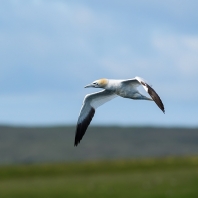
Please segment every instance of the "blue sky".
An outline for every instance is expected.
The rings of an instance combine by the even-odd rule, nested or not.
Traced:
[[[123,126],[132,125],[191,126],[198,126],[198,95],[197,91],[198,81],[198,14],[197,10],[198,4],[197,0],[169,0],[165,1],[149,0],[130,1],[126,0],[110,0],[106,1],[76,0],[69,1],[57,0],[34,0],[30,1],[16,0],[4,1],[0,2],[0,107],[0,124],[33,125],[75,124],[85,95],[99,90],[82,88],[87,84],[99,78],[123,79],[138,76],[145,78],[151,83],[160,96],[164,103],[166,111],[165,116],[153,102],[143,101],[135,101],[119,98],[99,107],[91,124],[118,124]]]

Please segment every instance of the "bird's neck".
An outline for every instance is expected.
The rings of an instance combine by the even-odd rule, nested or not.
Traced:
[[[104,87],[104,89],[112,91],[116,91],[116,90],[119,86],[120,83],[119,80],[108,80],[108,84]]]

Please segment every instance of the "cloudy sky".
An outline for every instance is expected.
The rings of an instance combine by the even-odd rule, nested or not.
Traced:
[[[70,1],[58,0],[31,0],[27,1],[21,0],[1,0],[0,5],[0,124],[31,125],[75,124],[85,95],[98,90],[82,88],[98,78],[127,79],[139,76],[147,79],[158,93],[163,101],[166,111],[165,116],[153,102],[143,101],[135,101],[127,99],[117,98],[98,109],[93,120],[92,124],[118,124],[123,126],[130,125],[187,126],[198,126],[198,33],[198,0],[168,0],[164,1],[152,0],[140,0],[136,1],[126,0],[102,0],[98,1],[86,0],[74,0]]]

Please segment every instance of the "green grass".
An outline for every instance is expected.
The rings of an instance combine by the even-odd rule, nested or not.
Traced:
[[[10,197],[15,198],[60,198],[75,198],[79,197],[84,198],[96,198],[103,197],[101,198],[111,197],[116,198],[120,197],[129,198],[127,197],[141,198],[198,198],[198,157],[192,157],[190,158],[174,158],[158,159],[136,160],[132,161],[128,160],[124,161],[94,162],[88,162],[84,163],[80,162],[65,164],[34,165],[2,166],[0,168],[0,198],[6,198]]]

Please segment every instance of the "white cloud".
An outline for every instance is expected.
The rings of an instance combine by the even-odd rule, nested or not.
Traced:
[[[162,35],[155,36],[153,39],[153,44],[156,49],[161,56],[161,57],[164,61],[165,64],[171,64],[173,69],[174,67],[178,70],[175,71],[184,78],[192,78],[196,76],[197,76],[198,70],[198,55],[197,57],[198,51],[198,36],[182,35],[166,35],[160,34]]]
[[[27,86],[31,78],[27,77],[31,75],[40,82],[41,86],[46,83],[46,76],[55,83],[61,79],[66,82],[73,78],[80,80],[84,79],[83,72],[92,73],[94,69],[93,67],[97,53],[97,48],[95,44],[95,37],[106,34],[112,27],[111,19],[100,12],[96,12],[88,6],[78,3],[79,4],[74,4],[63,1],[24,1],[18,0],[14,1],[0,2],[0,17],[3,25],[0,26],[0,40],[1,44],[0,49],[1,68],[0,69],[1,81],[5,86],[5,81],[13,81],[13,76],[15,73],[15,80],[22,81],[23,86]]]
[[[22,108],[24,104],[31,105],[31,99],[35,106],[31,109],[33,113],[37,106],[42,106],[51,96],[66,93],[70,95],[70,99],[73,103],[73,98],[81,104],[84,94],[89,93],[89,90],[84,91],[79,97],[74,94],[81,92],[83,86],[95,79],[103,77],[116,78],[132,78],[135,76],[141,76],[151,82],[159,93],[161,97],[170,101],[180,99],[180,102],[184,101],[197,100],[197,94],[181,95],[184,93],[177,91],[183,89],[187,90],[192,83],[197,87],[198,44],[197,25],[196,27],[197,6],[192,6],[192,1],[185,2],[176,0],[163,2],[155,0],[149,1],[144,0],[140,1],[106,1],[102,0],[99,2],[93,1],[33,0],[35,1],[12,0],[10,1],[0,1],[0,57],[1,61],[0,74],[0,87],[3,104],[9,108],[9,104],[18,109]],[[50,106],[58,105],[58,102],[49,101],[46,106],[46,110]],[[69,98],[66,95],[61,105]],[[6,119],[12,114],[12,108],[10,108],[10,113]],[[25,108],[21,121],[26,113]],[[156,34],[155,29],[161,30]],[[193,79],[190,81],[184,81],[189,78]],[[1,119],[4,117],[2,112]],[[57,109],[61,109],[60,105]],[[51,95],[48,95],[48,90]]]

